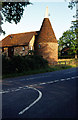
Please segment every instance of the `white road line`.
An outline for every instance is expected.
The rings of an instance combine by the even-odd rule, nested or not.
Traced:
[[[61,79],[61,81],[64,81],[66,79]]]
[[[58,82],[60,80],[54,80],[54,82]]]
[[[48,83],[39,83],[39,85],[43,85]]]
[[[28,87],[28,88],[33,89],[39,93],[39,97],[31,104],[27,107],[22,110],[22,111],[17,114],[21,115],[22,114],[30,108],[40,100],[42,96],[42,92],[37,89],[32,87]]]
[[[14,91],[19,91],[21,89],[17,89]]]
[[[13,92],[16,90],[11,90]]]
[[[32,84],[27,87],[31,86],[29,87],[31,87],[39,85],[37,84]]]
[[[17,89],[16,87],[16,89],[11,89],[13,90],[8,89],[5,91],[1,90],[0,93],[1,94],[5,93],[14,92],[20,90],[22,89],[26,89],[28,87],[30,86],[31,87],[39,85],[42,85],[49,84],[61,81],[73,79],[78,78],[78,76],[73,77],[69,78],[68,78],[57,80],[47,82],[43,83],[45,82],[42,83],[34,84],[26,86],[20,87],[18,87],[18,89],[18,90]],[[46,77],[48,77],[47,75]],[[43,75],[43,77],[44,77],[44,76]],[[25,87],[26,87],[26,88],[25,88]]]
[[[71,77],[71,79],[77,78],[75,77]]]
[[[8,93],[10,91],[4,91],[1,93]]]
[[[54,83],[54,81],[48,81],[50,82],[46,82],[49,83]]]
[[[24,87],[19,87],[20,89]]]
[[[72,78],[68,78],[65,80],[70,80]]]

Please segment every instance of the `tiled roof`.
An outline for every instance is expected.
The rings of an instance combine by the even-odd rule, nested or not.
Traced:
[[[38,43],[39,42],[52,42],[57,43],[57,38],[56,40],[55,33],[54,32],[51,24],[49,18],[44,18],[40,31],[39,35],[36,42]]]
[[[37,35],[37,32],[35,31],[33,32],[27,32],[23,33],[13,34],[9,35],[6,37],[1,41],[0,42],[0,48],[2,46],[3,47],[18,46],[21,45],[28,45],[28,44],[33,36],[33,35]],[[1,45],[1,44],[2,44],[3,45]]]

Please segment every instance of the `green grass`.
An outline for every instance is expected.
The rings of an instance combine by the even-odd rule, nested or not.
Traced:
[[[36,74],[40,73],[51,72],[59,70],[68,69],[73,67],[71,66],[61,65],[58,65],[54,66],[50,66],[44,69],[40,69],[28,71],[25,71],[21,73],[7,74],[2,76],[3,80],[5,78],[17,77],[20,76],[29,75]]]

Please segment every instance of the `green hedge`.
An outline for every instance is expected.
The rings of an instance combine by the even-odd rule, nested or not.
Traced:
[[[25,56],[14,56],[11,58],[7,58],[4,56],[2,56],[2,73],[4,74],[19,73],[26,71],[34,70],[48,67],[48,62],[40,56],[36,55],[27,55]]]

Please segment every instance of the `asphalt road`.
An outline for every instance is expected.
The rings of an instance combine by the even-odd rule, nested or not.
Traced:
[[[27,76],[19,77],[15,78],[3,79],[2,84],[3,91],[0,91],[0,95],[2,92],[2,118],[4,119],[10,118],[10,120],[13,118],[77,118],[77,106],[78,96],[77,98],[78,90],[78,81],[77,83],[78,77],[78,68],[73,68],[71,69],[63,70],[52,72],[39,74]]]

